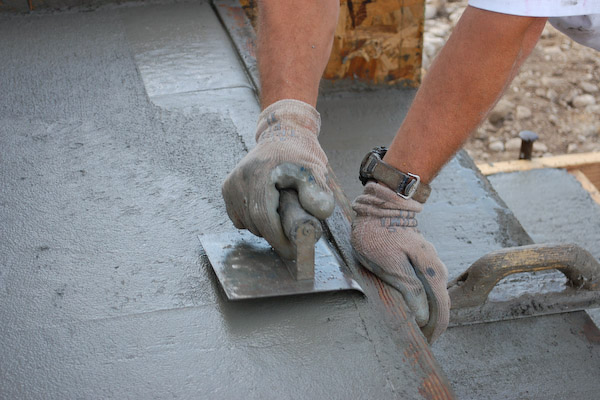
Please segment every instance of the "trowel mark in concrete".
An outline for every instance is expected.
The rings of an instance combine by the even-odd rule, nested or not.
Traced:
[[[126,10],[122,10],[124,16],[127,36],[133,48],[136,60],[147,91],[150,98],[171,94],[239,87],[251,87],[225,32],[207,1],[202,3],[172,4],[168,6],[152,6]]]
[[[160,107],[185,113],[214,112],[229,116],[247,149],[254,146],[254,132],[256,120],[260,110],[253,87],[248,80],[235,51],[225,31],[219,22],[208,2],[146,7],[127,10],[122,10],[128,40],[131,45],[147,93],[152,102]]]

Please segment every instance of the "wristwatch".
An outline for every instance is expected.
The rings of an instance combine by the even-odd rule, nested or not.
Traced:
[[[396,192],[396,194],[405,199],[413,199],[421,203],[425,203],[431,192],[431,186],[421,182],[419,175],[401,172],[383,161],[383,158],[387,151],[386,147],[376,147],[365,156],[361,163],[359,177],[364,186],[370,180],[374,180],[387,186]]]

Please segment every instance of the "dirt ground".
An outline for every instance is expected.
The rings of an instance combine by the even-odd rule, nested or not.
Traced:
[[[600,53],[575,42],[555,29],[548,23],[539,42],[520,72],[489,116],[467,142],[465,148],[476,162],[510,160],[518,158],[520,145],[519,132],[525,130],[535,131],[540,137],[534,145],[534,157],[548,156],[569,153],[600,151]],[[444,8],[425,22],[425,50],[435,54],[440,50],[467,2],[446,3]]]

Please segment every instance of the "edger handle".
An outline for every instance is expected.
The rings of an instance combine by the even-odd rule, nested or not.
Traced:
[[[294,190],[285,189],[280,191],[280,201],[279,212],[283,229],[286,236],[294,246],[296,251],[296,258],[292,265],[288,265],[289,269],[297,280],[314,278],[314,257],[315,245],[322,235],[322,229],[321,224],[318,219],[305,211],[299,203],[297,192]]]
[[[555,269],[561,271],[567,278],[571,286],[586,290],[598,290],[600,286],[600,264],[588,251],[574,244],[541,244],[507,248],[489,253],[476,261],[462,274],[448,285],[452,309],[477,306],[484,303],[494,286],[502,279],[511,274]]]

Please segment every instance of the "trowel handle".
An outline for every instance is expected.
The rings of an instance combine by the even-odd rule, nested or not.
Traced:
[[[286,265],[293,277],[297,280],[310,280],[315,278],[315,248],[316,242],[320,239],[322,232],[322,228],[320,222],[313,216],[307,213],[302,207],[299,202],[297,192],[292,190],[281,190],[279,212],[283,229],[285,234],[293,245],[295,250],[295,260],[286,260]]]
[[[483,304],[494,286],[502,279],[512,274],[555,269],[561,271],[567,278],[571,286],[585,290],[600,290],[600,263],[586,250],[574,244],[536,244],[502,249],[487,254],[476,261],[462,274],[448,285],[449,294],[451,299],[452,309],[471,307]]]
[[[280,191],[280,201],[279,212],[284,233],[291,242],[296,246],[300,234],[308,235],[314,233],[315,242],[319,240],[322,234],[322,228],[319,220],[304,210],[299,202],[298,195],[295,190],[286,189]]]

